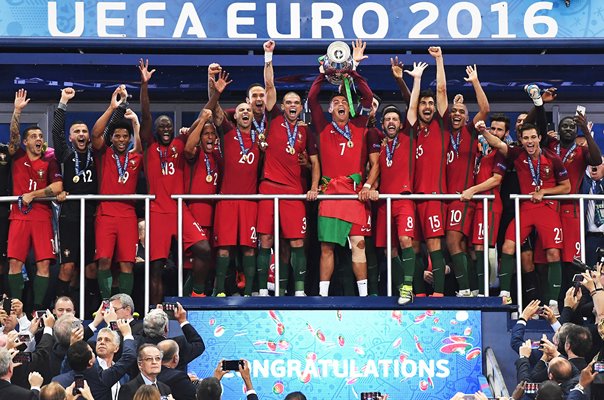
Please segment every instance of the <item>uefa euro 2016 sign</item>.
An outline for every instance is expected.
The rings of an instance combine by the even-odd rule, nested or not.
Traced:
[[[457,392],[474,393],[479,389],[478,376],[482,374],[481,327],[480,311],[419,310],[261,310],[189,311],[189,320],[204,339],[206,349],[203,355],[189,364],[189,371],[200,377],[212,376],[220,360],[248,359],[254,386],[261,399],[282,399],[288,392],[301,391],[310,399],[325,399],[330,398],[358,400],[362,392],[386,392],[391,399],[449,399]],[[232,372],[221,379],[224,389],[223,399],[246,399],[242,380]]]
[[[602,7],[598,7],[599,2],[578,2],[568,9],[559,1],[512,0],[508,1],[482,0],[459,1],[453,0],[383,0],[373,1],[351,0],[340,2],[302,0],[298,1],[174,0],[167,1],[137,0],[70,0],[40,1],[13,0],[0,3],[0,38],[28,38],[33,41],[51,38],[62,38],[68,43],[75,40],[102,41],[121,39],[165,41],[174,44],[203,40],[244,39],[261,41],[271,38],[287,41],[291,46],[302,45],[300,39],[332,41],[357,37],[370,40],[391,41],[395,44],[411,45],[416,40],[476,40],[521,42],[526,39],[600,39],[604,36]]]

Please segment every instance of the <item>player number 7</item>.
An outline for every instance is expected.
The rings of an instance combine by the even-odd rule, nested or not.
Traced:
[[[342,149],[341,150],[341,154],[339,155],[343,156],[344,154],[345,149],[346,147],[346,143],[339,143],[339,145],[340,145]]]

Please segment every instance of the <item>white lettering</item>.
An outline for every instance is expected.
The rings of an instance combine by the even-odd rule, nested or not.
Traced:
[[[187,30],[187,35],[193,35],[199,38],[207,38],[206,34],[199,17],[197,12],[193,3],[189,2],[184,4],[172,36],[174,38],[179,38],[183,36],[184,29],[188,21],[190,21],[191,25]]]
[[[419,366],[419,375],[423,377],[424,376],[432,377],[435,375],[434,370],[434,360],[429,360],[429,364],[428,364],[423,360],[419,360],[418,364]]]
[[[340,378],[347,378],[348,376],[348,363],[340,361],[341,360],[334,360],[333,365],[333,373],[335,377]],[[340,364],[342,367],[341,372],[340,369]]]
[[[453,5],[450,10],[448,16],[447,21],[449,32],[452,38],[477,38],[480,36],[482,19],[480,11],[477,6],[469,2],[460,2]],[[471,26],[470,31],[466,34],[462,34],[459,30],[459,13],[463,11],[469,12],[471,21]]]
[[[448,367],[448,360],[442,360],[442,359],[436,361],[436,367],[438,368],[439,372],[435,373],[436,377],[441,378],[445,378],[449,376],[450,375],[450,371]]]
[[[537,2],[528,7],[524,17],[524,26],[527,37],[532,38],[551,38],[556,37],[558,30],[558,25],[556,20],[551,17],[543,15],[536,15],[538,11],[547,10],[552,10],[553,6],[553,2],[547,2],[543,1],[541,2]],[[534,26],[539,24],[542,24],[546,26],[546,32],[542,34],[537,33]]]
[[[164,18],[147,18],[147,11],[163,11],[167,8],[165,2],[150,2],[141,4],[137,10],[137,37],[147,37],[146,27],[151,26],[155,26],[159,27],[164,26]]]
[[[415,14],[419,11],[427,11],[428,15],[423,19],[411,28],[409,32],[409,39],[430,39],[439,38],[439,34],[424,34],[423,30],[431,25],[438,20],[439,10],[435,4],[427,2],[420,2],[409,6],[410,11]]]
[[[48,29],[51,36],[56,37],[78,37],[82,36],[84,29],[84,1],[79,1],[75,2],[75,14],[73,19],[75,22],[73,30],[70,32],[63,32],[59,30],[57,22],[57,1],[48,2]]]
[[[290,34],[280,33],[277,28],[277,7],[276,3],[267,3],[266,20],[267,18],[267,30],[269,38],[300,38],[300,3],[290,3],[290,13],[289,17],[290,25]]]
[[[367,39],[381,39],[386,37],[389,27],[389,20],[387,11],[381,4],[374,2],[367,2],[359,5],[354,12],[352,22],[354,33],[357,37]],[[369,11],[374,12],[378,19],[377,30],[372,34],[366,32],[363,25],[363,21],[365,14]]]
[[[272,363],[270,370],[271,370],[271,375],[275,377],[276,378],[283,378],[286,374],[285,369],[284,360],[277,360]]]
[[[99,37],[125,37],[125,34],[111,34],[107,32],[107,27],[124,27],[124,18],[111,18],[107,17],[107,11],[122,11],[126,10],[126,2],[107,3],[109,2],[99,2],[97,5],[97,33]]]
[[[312,17],[312,38],[322,39],[323,37],[322,32],[323,28],[327,28],[331,29],[333,38],[344,38],[343,30],[340,24],[343,17],[343,10],[337,3],[313,3],[311,13]],[[323,11],[331,12],[331,17],[323,18]]]
[[[232,3],[227,10],[227,34],[229,38],[257,38],[257,33],[239,33],[237,28],[241,25],[249,25],[253,26],[255,23],[254,17],[238,17],[238,11],[256,11],[256,3]]]
[[[415,362],[410,360],[405,360],[402,365],[401,371],[402,375],[406,378],[410,378],[415,376],[417,373],[417,366]],[[411,368],[411,370],[408,369],[409,365]]]
[[[368,360],[365,371],[364,373],[365,377],[370,376],[377,378],[379,377],[379,372],[378,374],[377,366],[374,360]]]

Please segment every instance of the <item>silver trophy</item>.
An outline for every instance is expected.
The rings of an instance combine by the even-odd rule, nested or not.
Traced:
[[[339,85],[343,83],[344,79],[344,75],[352,71],[354,66],[351,51],[348,45],[342,41],[335,41],[330,44],[328,48],[325,56],[321,57],[326,78],[329,82],[335,85]]]

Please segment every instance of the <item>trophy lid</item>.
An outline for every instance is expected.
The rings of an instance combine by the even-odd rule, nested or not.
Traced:
[[[351,52],[349,46],[345,42],[341,41],[336,41],[331,43],[328,47],[327,52],[327,56],[332,62],[337,63],[343,63],[347,61],[351,56]]]

